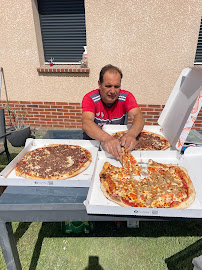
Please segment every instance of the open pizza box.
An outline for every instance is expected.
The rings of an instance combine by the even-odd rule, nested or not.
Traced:
[[[98,160],[94,177],[91,183],[86,201],[84,203],[86,207],[88,215],[89,214],[123,215],[143,216],[162,217],[177,217],[198,218],[202,218],[202,179],[200,169],[202,162],[202,147],[193,148],[195,147],[191,147],[186,150],[184,155],[180,155],[177,151],[133,151],[132,154],[140,164],[141,163],[142,167],[146,169],[148,160],[151,159],[157,162],[168,164],[172,163],[186,168],[189,175],[193,183],[196,193],[195,201],[192,204],[192,205],[185,209],[165,208],[155,208],[133,207],[123,207],[107,199],[104,195],[100,188],[100,179],[99,174],[103,166],[106,161],[110,162],[112,165],[116,166],[121,167],[121,163],[117,159],[113,158],[107,157],[104,151],[98,153]]]
[[[172,149],[180,151],[185,142],[201,108],[202,104],[202,70],[197,68],[185,68],[181,73],[174,87],[160,116],[158,120],[158,125],[154,126],[150,125],[145,125],[143,130],[145,130],[159,134],[163,136],[168,140],[170,144]],[[129,129],[131,125],[104,125],[102,129],[110,134],[115,132]]]
[[[202,180],[200,168],[202,161],[202,147],[190,147],[182,154],[181,149],[196,119],[202,104],[202,70],[195,68],[186,68],[181,73],[165,106],[158,121],[159,126],[145,126],[143,129],[163,135],[169,142],[171,146],[170,151],[133,151],[131,152],[134,157],[146,167],[149,159],[152,159],[157,162],[168,164],[176,164],[183,167],[187,170],[192,181],[196,192],[196,197],[194,203],[186,209],[162,208],[123,207],[105,198],[100,188],[100,183],[99,174],[102,169],[104,162],[108,161],[113,165],[121,167],[121,163],[111,155],[103,151],[99,155],[95,173],[91,183],[87,199],[84,203],[85,203],[88,214],[99,214],[122,215],[144,216],[179,217],[185,217],[202,218]],[[103,129],[110,134],[118,131],[130,129],[130,126],[120,126],[106,125]]]
[[[79,140],[57,139],[27,139],[24,149],[12,160],[0,174],[0,186],[43,186],[66,187],[89,187],[91,181],[94,173],[95,167],[97,160],[97,156],[100,143],[98,141],[88,140]],[[27,179],[16,175],[15,170],[16,165],[26,153],[35,149],[46,146],[51,144],[60,144],[77,145],[82,147],[86,149],[91,152],[92,156],[92,162],[86,170],[75,176],[64,180],[54,180],[32,179]]]

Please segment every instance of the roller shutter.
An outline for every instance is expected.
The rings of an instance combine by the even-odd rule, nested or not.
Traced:
[[[54,63],[77,63],[81,60],[84,49],[83,48],[86,44],[86,36],[85,13],[84,0],[38,0],[38,6],[41,29],[44,52],[45,62],[48,62],[51,57],[54,58]]]
[[[202,64],[202,19],[201,17],[201,21],[199,34],[197,47],[195,59],[195,63]]]

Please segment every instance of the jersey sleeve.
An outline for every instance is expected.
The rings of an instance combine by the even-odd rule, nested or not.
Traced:
[[[129,93],[126,98],[125,104],[126,112],[128,113],[131,109],[135,108],[139,108],[139,107],[135,98],[133,94],[131,93]]]
[[[82,112],[89,111],[94,113],[95,115],[95,106],[94,102],[91,97],[87,94],[83,97],[82,104]]]

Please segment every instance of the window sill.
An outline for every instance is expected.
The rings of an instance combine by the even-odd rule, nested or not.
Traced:
[[[90,71],[90,69],[88,68],[84,68],[80,66],[82,65],[57,65],[57,64],[52,66],[48,65],[44,65],[37,68],[37,71],[40,73],[89,73]]]

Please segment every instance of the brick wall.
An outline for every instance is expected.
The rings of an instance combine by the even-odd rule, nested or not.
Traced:
[[[14,101],[9,101],[10,106],[12,110],[19,111],[21,115],[28,109],[28,114],[26,117],[24,122],[30,125],[31,128],[38,127],[42,129],[81,129],[81,118],[82,114],[81,103],[54,102],[38,102],[20,101],[22,102]],[[164,106],[165,105],[151,105],[139,104],[140,107],[144,115],[146,125],[158,125],[157,121]],[[195,129],[202,129],[202,111],[200,111],[194,126]],[[6,124],[9,125],[10,119],[6,109],[5,112]],[[0,108],[4,107],[7,103],[4,101],[0,101]],[[130,124],[130,118],[129,121]]]

